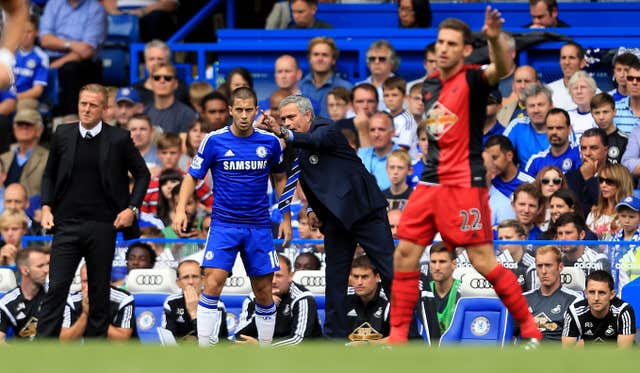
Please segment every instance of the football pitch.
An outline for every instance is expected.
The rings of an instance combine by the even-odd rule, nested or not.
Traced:
[[[503,349],[479,347],[426,348],[422,345],[388,348],[374,346],[348,347],[335,343],[316,343],[280,349],[261,348],[253,346],[222,345],[209,349],[200,349],[193,345],[174,347],[146,346],[137,344],[115,345],[98,343],[79,345],[18,343],[0,348],[0,360],[4,371],[11,372],[111,372],[117,373],[160,372],[223,372],[227,373],[260,372],[319,372],[328,373],[351,372],[383,372],[394,373],[417,372],[468,372],[473,373],[492,372],[590,372],[634,371],[640,358],[636,347],[625,351],[616,350],[613,346],[597,346],[574,350],[562,350],[558,345],[544,346],[535,351],[525,351],[514,346]]]

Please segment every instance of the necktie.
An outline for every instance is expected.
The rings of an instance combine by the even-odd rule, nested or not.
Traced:
[[[87,132],[85,135],[85,139],[90,139],[94,136],[89,132]]]
[[[278,208],[283,214],[291,209],[290,207],[299,177],[300,171],[299,165],[299,161],[298,157],[295,157],[292,163],[291,172],[287,179],[287,182],[285,186],[282,194],[278,203]]]

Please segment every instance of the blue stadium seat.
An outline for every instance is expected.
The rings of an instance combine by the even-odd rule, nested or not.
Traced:
[[[129,51],[129,44],[137,42],[139,37],[139,32],[138,17],[130,14],[122,14],[118,15],[108,15],[108,32],[106,40],[100,52],[100,57],[103,67],[103,80],[106,85],[121,86],[128,85]]]
[[[138,41],[139,35],[139,30],[138,17],[131,14],[121,14],[117,15],[108,15],[108,33],[106,42],[109,43],[120,43],[118,42],[126,43]]]
[[[633,307],[634,311],[640,310],[640,277],[635,279],[628,283],[622,288],[620,296],[623,300],[627,302]],[[640,317],[636,317],[636,327],[640,327]]]
[[[220,298],[224,304],[226,309],[227,315],[227,325],[229,336],[233,336],[238,328],[240,319],[240,315],[242,311],[244,301],[248,299],[248,294],[225,294],[223,293]]]
[[[440,345],[463,344],[474,344],[497,345],[502,347],[511,340],[513,329],[513,320],[506,308],[498,298],[461,298],[457,303],[452,322],[449,328],[445,331],[440,340]]]
[[[163,309],[164,300],[171,294],[161,293],[140,293],[138,294],[134,294],[135,310],[135,316],[137,331],[140,341],[145,344],[159,344],[160,340],[156,329],[162,325]]]

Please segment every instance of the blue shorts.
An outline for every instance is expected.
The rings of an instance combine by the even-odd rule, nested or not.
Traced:
[[[231,272],[239,251],[247,274],[252,277],[273,273],[279,270],[279,260],[273,242],[271,228],[235,227],[224,226],[212,223],[208,235],[202,267],[219,268]]]

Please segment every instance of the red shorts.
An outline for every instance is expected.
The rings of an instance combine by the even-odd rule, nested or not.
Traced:
[[[412,193],[403,211],[397,231],[398,238],[425,246],[432,243],[436,232],[440,233],[444,242],[448,248],[476,246],[492,242],[493,237],[487,188],[477,187],[457,187],[419,184]]]

